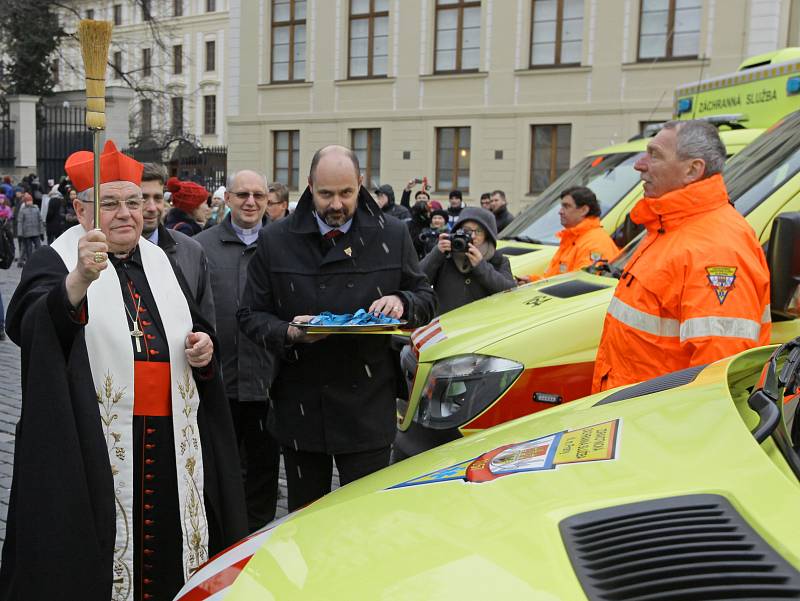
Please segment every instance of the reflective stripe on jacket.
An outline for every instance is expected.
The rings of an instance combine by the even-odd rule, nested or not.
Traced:
[[[565,229],[557,233],[561,241],[558,249],[545,272],[544,277],[575,271],[591,264],[596,260],[601,259],[612,260],[620,251],[603,228],[599,217],[587,217],[574,227]]]
[[[643,198],[632,210],[631,219],[646,226],[647,234],[625,267],[606,316],[594,370],[593,392],[641,381],[691,366],[702,365],[756,346],[768,344],[771,331],[769,304],[769,274],[764,254],[751,227],[730,203],[721,175],[716,175],[657,198]]]

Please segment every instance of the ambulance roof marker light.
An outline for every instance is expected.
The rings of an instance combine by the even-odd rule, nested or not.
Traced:
[[[677,110],[677,114],[680,115],[690,112],[692,109],[693,102],[692,98],[682,98],[678,100]]]
[[[800,76],[792,77],[787,80],[787,95],[792,96],[790,95],[795,95],[800,93]]]

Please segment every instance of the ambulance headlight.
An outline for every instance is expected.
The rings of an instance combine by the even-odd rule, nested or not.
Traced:
[[[523,364],[503,358],[474,354],[452,357],[435,363],[430,372],[422,392],[418,409],[415,419],[424,426],[436,429],[446,429],[462,425],[476,416],[489,406],[505,392],[523,371]]]

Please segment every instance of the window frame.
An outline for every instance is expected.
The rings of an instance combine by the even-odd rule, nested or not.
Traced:
[[[299,167],[297,170],[297,181],[293,185],[291,181],[295,168],[293,159],[294,151],[299,150],[300,142],[300,130],[296,129],[291,129],[287,130],[272,130],[273,138],[273,161],[272,180],[277,181],[287,186],[291,192],[299,190]],[[288,154],[287,171],[290,182],[282,182],[277,178],[278,134],[288,133]],[[294,148],[294,134],[297,133],[297,149]]]
[[[462,68],[463,50],[464,10],[467,8],[481,8],[481,0],[458,0],[453,4],[442,5],[439,0],[435,0],[434,38],[433,61],[433,74],[475,73],[480,71],[480,59],[478,67],[467,69]],[[438,50],[438,33],[439,15],[441,11],[454,9],[458,9],[457,35],[456,46],[456,68],[451,70],[438,70],[436,64],[436,57]],[[484,26],[481,20],[481,28]],[[480,43],[479,45],[479,56],[480,54]]]
[[[529,41],[529,50],[528,55],[529,69],[537,69],[560,68],[577,67],[582,65],[582,58],[576,62],[571,62],[567,63],[561,62],[564,20],[564,6],[565,0],[557,0],[556,27],[555,53],[554,62],[545,64],[533,64],[534,27],[534,22],[537,0],[531,0],[530,32]],[[581,36],[581,55],[583,55],[583,33]],[[584,4],[584,13],[585,11],[585,2]],[[581,19],[583,21],[583,15]]]
[[[152,75],[152,48],[142,48],[142,67],[141,71],[142,77],[148,77]]]
[[[122,25],[122,4],[114,4],[112,8],[112,19],[115,26]]]
[[[275,21],[275,0],[270,0],[270,83],[294,83],[306,81],[306,76],[302,79],[296,79],[294,74],[295,66],[294,50],[295,44],[295,28],[300,25],[305,26],[306,36],[306,42],[304,42],[307,52],[308,34],[307,17],[302,19],[296,19],[295,14],[296,0],[289,0],[290,4],[289,21]],[[274,74],[275,63],[274,59],[275,49],[275,29],[281,27],[289,27],[289,50],[288,73],[287,79],[276,80]],[[306,11],[308,11],[308,4],[306,4]]]
[[[173,18],[182,17],[184,13],[183,8],[183,0],[173,0]]]
[[[206,13],[211,13],[216,12],[216,0],[206,0],[205,4],[206,6]]]
[[[700,55],[700,43],[702,40],[702,14],[703,4],[701,0],[700,4],[701,16],[698,26],[698,49],[697,54],[674,56],[673,53],[674,32],[676,12],[676,0],[669,0],[667,27],[666,33],[667,37],[667,43],[664,57],[652,57],[642,58],[641,53],[642,31],[642,22],[644,14],[644,0],[639,0],[639,12],[637,42],[637,50],[636,61],[647,63],[657,61],[672,61],[691,60],[698,59]]]
[[[142,10],[142,22],[148,22],[152,20],[152,4],[151,0],[142,0],[141,6]]]
[[[541,124],[530,124],[530,147],[531,151],[529,163],[529,195],[539,195],[561,175],[557,171],[558,147],[557,143],[558,139],[558,128],[562,126],[569,127],[570,143],[570,154],[572,150],[571,145],[572,123],[541,123]],[[536,128],[550,128],[551,132],[550,145],[550,178],[546,186],[540,190],[534,190],[534,162],[536,158],[536,148],[535,143],[536,135]],[[569,169],[569,163],[566,168]]]
[[[434,192],[438,194],[448,193],[454,189],[458,189],[464,194],[468,194],[471,186],[471,179],[469,185],[465,188],[458,186],[458,179],[460,152],[462,148],[460,142],[461,130],[466,129],[470,130],[470,140],[469,155],[466,169],[469,177],[471,178],[471,171],[470,165],[472,153],[471,144],[471,126],[465,125],[449,126],[436,127],[436,153],[435,176],[435,185]],[[454,130],[454,159],[451,179],[454,185],[449,189],[443,189],[440,184],[440,138],[442,131],[448,129]]]
[[[88,20],[94,20],[95,18],[95,10],[94,8],[90,8],[85,10],[85,18]]]
[[[144,138],[152,136],[153,126],[152,128],[153,104],[152,99],[146,98],[140,99],[140,137]],[[148,110],[144,110],[146,106]],[[148,119],[144,119],[146,115]]]
[[[122,64],[122,60],[123,56],[121,51],[114,51],[112,55],[112,59],[113,71],[112,78],[116,80],[122,78],[123,70]]]
[[[376,0],[369,0],[369,12],[363,14],[353,15],[352,10],[353,0],[349,0],[348,5],[348,34],[347,38],[348,50],[347,61],[348,79],[359,80],[365,79],[388,78],[388,53],[387,56],[387,73],[383,74],[374,74],[374,57],[375,21],[378,18],[386,17],[388,22],[390,12],[388,8],[384,11],[375,11],[375,4]],[[352,23],[357,20],[368,20],[368,44],[367,75],[352,75],[351,70]]]
[[[205,40],[205,72],[216,72],[216,40]],[[209,52],[210,47],[214,51]]]
[[[203,95],[203,135],[217,135],[216,97],[216,94],[209,94],[207,95]],[[213,109],[210,113],[212,119],[211,128],[209,128],[209,99],[212,99]]]
[[[183,122],[184,114],[184,100],[182,96],[173,96],[171,99],[171,125],[170,129],[173,136],[182,136],[184,132]],[[176,121],[176,107],[179,107],[180,111],[180,119]]]
[[[382,137],[382,128],[378,127],[363,127],[359,128],[354,128],[350,129],[350,146],[355,153],[356,149],[355,138],[357,132],[366,132],[367,138],[367,145],[365,150],[366,156],[365,164],[359,166],[363,171],[363,176],[364,186],[371,187],[373,170],[375,166],[372,163],[372,153],[374,146],[374,136],[377,131],[378,139],[378,147],[379,155],[377,169],[379,174],[381,173],[380,162],[380,157]]]
[[[183,75],[183,44],[174,44],[173,47],[172,57],[173,67],[173,75]]]

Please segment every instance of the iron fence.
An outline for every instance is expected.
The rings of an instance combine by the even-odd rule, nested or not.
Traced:
[[[227,172],[227,146],[204,146],[182,139],[175,146],[173,151],[169,153],[169,148],[173,146],[174,140],[165,147],[161,147],[149,141],[142,142],[137,146],[124,149],[123,152],[142,162],[153,162],[165,164],[170,175],[186,181],[192,181],[201,185],[212,192],[218,187],[225,184]]]
[[[92,134],[85,126],[85,108],[77,107],[51,106],[40,103],[37,107],[37,170],[40,181],[46,182],[49,178],[58,181],[64,174],[64,163],[69,155],[79,150],[92,150]]]
[[[14,147],[15,137],[14,121],[11,120],[10,115],[9,106],[5,98],[0,97],[0,168],[13,168],[15,165],[15,151]]]

